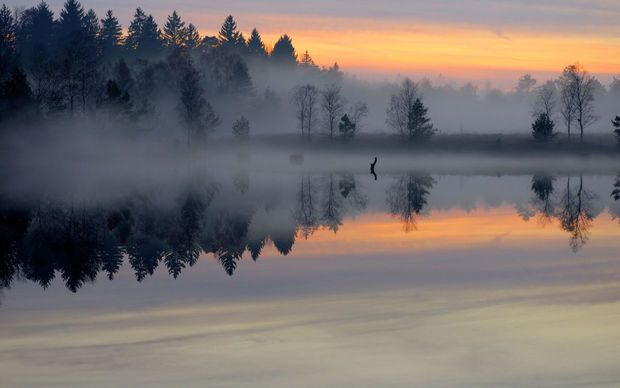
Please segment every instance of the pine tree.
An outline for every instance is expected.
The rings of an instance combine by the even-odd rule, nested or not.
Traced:
[[[435,130],[430,122],[430,118],[427,117],[428,108],[426,108],[420,98],[417,97],[409,114],[408,124],[409,136],[413,139],[423,141],[428,140],[435,132]]]
[[[83,81],[85,68],[84,61],[91,59],[86,57],[89,53],[85,52],[88,48],[87,36],[88,32],[86,26],[86,15],[83,8],[79,2],[75,0],[67,0],[60,14],[56,29],[57,42],[56,54],[60,64],[60,70],[63,75],[63,85],[64,97],[68,105],[70,112],[74,111],[77,102],[80,98],[80,94],[84,95],[85,90]],[[85,103],[82,108],[85,109]]]
[[[117,54],[122,42],[122,28],[117,18],[113,14],[111,10],[108,10],[105,18],[101,20],[101,26],[98,39],[104,58],[109,58],[114,56]]]
[[[539,142],[548,142],[554,138],[556,134],[553,131],[555,123],[551,119],[545,112],[540,113],[535,121],[532,125],[532,134],[535,140]]]
[[[0,121],[1,121],[11,116],[15,116],[29,106],[32,101],[32,92],[25,73],[21,69],[16,67],[12,71],[9,77],[4,82],[0,83]]]
[[[314,62],[312,58],[309,54],[307,50],[306,50],[299,62],[302,67],[310,69],[318,69],[318,67]]]
[[[333,66],[328,69],[328,76],[332,78],[334,81],[338,81],[343,77],[343,73],[340,69],[340,67],[336,61]]]
[[[118,86],[122,92],[131,92],[134,82],[131,72],[125,60],[121,58],[116,65],[114,69],[114,79]]]
[[[90,9],[85,15],[83,19],[83,35],[81,40],[79,46],[75,48],[78,53],[78,64],[79,90],[81,99],[82,109],[84,112],[87,106],[87,102],[95,91],[97,80],[97,63],[100,57],[97,38],[100,30],[99,20],[94,10]]]
[[[61,93],[53,87],[56,83],[59,71],[57,64],[54,64],[56,53],[52,46],[53,40],[49,38],[54,35],[55,25],[53,13],[45,2],[41,2],[38,6],[24,10],[20,17],[16,44],[19,49],[18,59],[26,72],[32,77],[32,87],[37,113],[41,112],[44,108],[57,109],[63,106]]]
[[[2,77],[6,74],[8,74],[9,69],[12,67],[15,60],[16,30],[15,20],[7,6],[3,4],[0,10],[0,81],[2,81]]]
[[[161,46],[161,33],[152,15],[149,15],[146,19],[143,32],[141,43],[142,48],[146,53],[151,54],[157,54]]]
[[[617,139],[619,146],[620,144],[620,116],[616,116],[614,120],[612,120],[612,124],[614,127],[614,133]]]
[[[128,29],[128,34],[125,40],[125,45],[136,52],[140,55],[156,55],[161,47],[161,35],[157,25],[152,15],[147,16],[141,8],[137,8],[132,21]]]
[[[129,93],[127,91],[123,91],[116,81],[112,80],[108,80],[106,87],[106,94],[105,105],[109,112],[109,114],[115,118],[126,118],[130,117],[133,106]]]
[[[342,140],[349,140],[353,138],[355,134],[356,130],[356,123],[351,121],[348,114],[344,114],[340,120],[338,127]]]
[[[171,48],[178,47],[182,46],[185,42],[186,38],[186,32],[185,24],[178,15],[176,11],[173,12],[168,18],[163,30],[163,35],[162,35],[164,47]]]
[[[185,46],[191,49],[197,48],[200,44],[201,43],[201,39],[198,31],[194,25],[190,23],[187,28],[186,30],[185,41]]]
[[[295,65],[297,62],[297,55],[293,45],[292,40],[287,34],[281,36],[274,46],[274,47],[270,57],[279,63],[289,65]]]
[[[141,8],[137,8],[134,14],[134,18],[130,23],[127,36],[125,40],[125,45],[129,48],[135,50],[139,47],[140,40],[144,30],[147,16]]]
[[[260,33],[254,28],[249,39],[247,43],[248,51],[249,54],[258,57],[263,57],[267,56],[267,53],[264,42],[262,40]]]
[[[222,122],[204,97],[204,90],[201,85],[200,74],[193,66],[190,61],[184,69],[179,83],[180,97],[179,111],[186,130],[188,147],[190,148],[195,138],[199,140],[204,141],[209,133]]]
[[[243,37],[237,29],[237,25],[232,15],[229,15],[225,20],[219,32],[218,37],[219,47],[227,49],[238,49],[246,45]]]
[[[81,4],[76,0],[67,0],[65,3],[63,8],[60,13],[60,17],[58,21],[58,26],[57,30],[58,42],[66,47],[72,48],[72,46],[75,41],[80,39],[80,35],[83,33],[85,12]]]

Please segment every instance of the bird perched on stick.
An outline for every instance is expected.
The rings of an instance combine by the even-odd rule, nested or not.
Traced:
[[[370,165],[370,172],[374,177],[375,180],[377,180],[377,176],[375,172],[375,166],[377,162],[377,157],[375,157],[373,162]]]

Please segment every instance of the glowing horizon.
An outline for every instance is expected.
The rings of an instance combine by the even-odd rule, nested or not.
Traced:
[[[452,81],[473,81],[479,84],[485,81],[501,86],[513,85],[522,74],[530,73],[542,80],[558,75],[566,65],[579,61],[605,84],[620,73],[620,57],[610,54],[620,52],[620,27],[616,22],[620,13],[620,4],[604,0],[593,1],[577,0],[561,4],[551,0],[523,0],[509,3],[493,0],[472,0],[465,2],[442,0],[429,5],[422,2],[393,0],[380,4],[368,1],[354,2],[347,0],[335,4],[322,0],[315,0],[302,4],[291,4],[278,0],[270,0],[257,4],[244,0],[232,2],[214,2],[206,7],[194,0],[177,1],[173,4],[157,1],[146,4],[126,4],[114,1],[84,1],[84,8],[93,7],[100,18],[108,8],[113,10],[126,30],[135,8],[141,6],[148,13],[153,13],[161,29],[169,13],[176,9],[184,21],[196,25],[202,35],[215,36],[226,15],[232,13],[245,37],[255,26],[261,33],[266,44],[271,47],[282,33],[291,36],[298,54],[308,51],[319,66],[330,66],[336,61],[348,73],[367,79],[394,80],[398,75],[435,78],[440,77]],[[50,0],[49,4],[57,16],[64,0]],[[21,0],[8,0],[8,6],[30,6],[35,4]]]

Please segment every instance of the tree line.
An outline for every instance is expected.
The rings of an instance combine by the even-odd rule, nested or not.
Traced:
[[[288,68],[302,67],[329,74],[340,74],[338,66],[320,69],[307,52],[299,58],[291,38],[284,33],[270,51],[255,27],[247,40],[240,31],[233,16],[227,16],[216,36],[201,36],[194,24],[187,24],[174,10],[161,29],[152,15],[148,14],[141,8],[137,8],[125,34],[115,14],[110,9],[101,20],[92,9],[86,10],[78,0],[67,0],[57,17],[44,1],[33,7],[12,11],[4,4],[0,9],[0,122],[22,119],[84,116],[93,113],[106,114],[119,123],[137,124],[154,115],[161,106],[156,106],[158,97],[172,95],[176,102],[176,113],[186,132],[188,143],[204,137],[222,122],[209,100],[222,97],[241,98],[254,96],[255,92],[248,68],[248,62],[260,62],[268,66]]]
[[[189,144],[204,142],[208,134],[224,122],[211,103],[222,100],[231,105],[240,105],[239,100],[258,97],[249,69],[252,64],[260,63],[270,67],[304,70],[301,74],[322,73],[327,81],[322,88],[310,83],[302,83],[290,91],[297,125],[304,141],[319,131],[333,140],[351,141],[364,125],[369,109],[364,101],[347,101],[342,92],[342,73],[337,63],[328,68],[319,68],[307,51],[299,56],[289,35],[283,33],[270,50],[255,27],[246,39],[232,15],[227,16],[216,35],[201,36],[194,24],[185,22],[175,10],[160,27],[153,16],[138,7],[125,32],[111,9],[100,19],[92,9],[86,10],[78,0],[67,0],[57,17],[44,1],[33,7],[12,11],[4,4],[0,9],[0,123],[18,119],[72,117],[94,113],[107,115],[114,122],[137,128],[149,126],[149,122],[156,122],[158,112],[166,109],[160,101],[172,106]],[[569,142],[577,129],[581,143],[588,128],[599,119],[594,108],[597,90],[603,86],[577,62],[566,67],[558,78],[539,85],[529,74],[520,79],[515,91],[517,95],[534,94],[532,134],[535,140],[546,144],[557,136],[556,122],[563,122]],[[424,143],[439,131],[432,123],[423,95],[427,85],[406,78],[388,100],[385,123],[395,132],[415,143]],[[250,136],[250,123],[244,110],[240,109],[229,131],[240,140]],[[271,106],[278,97],[266,89],[261,97]],[[611,121],[620,145],[620,115]],[[616,88],[620,89],[620,79],[615,79]]]

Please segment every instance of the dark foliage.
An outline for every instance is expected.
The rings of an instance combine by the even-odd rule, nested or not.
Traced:
[[[616,116],[614,120],[612,120],[612,124],[614,127],[614,135],[615,135],[619,145],[620,145],[620,116]]]
[[[539,142],[545,143],[551,141],[556,135],[554,132],[554,128],[555,124],[547,114],[548,113],[540,113],[535,121],[532,125],[532,134],[535,140]]]

